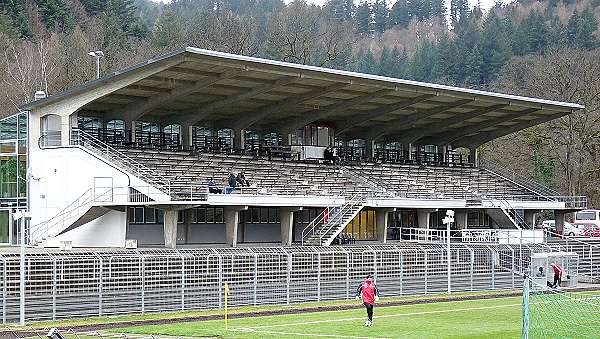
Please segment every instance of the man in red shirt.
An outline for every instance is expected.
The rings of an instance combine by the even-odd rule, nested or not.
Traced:
[[[369,274],[366,278],[364,282],[361,283],[357,289],[356,300],[362,299],[363,303],[366,308],[368,318],[364,326],[371,326],[373,321],[373,310],[375,302],[379,300],[379,292],[373,279],[372,275]]]
[[[558,263],[554,262],[550,265],[553,270],[554,274],[554,278],[553,283],[551,287],[554,288],[560,287],[562,277],[564,270]]]

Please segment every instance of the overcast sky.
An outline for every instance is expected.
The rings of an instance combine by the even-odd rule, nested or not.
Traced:
[[[494,4],[495,0],[481,0],[480,2],[483,10],[491,8]],[[305,0],[309,3],[312,3],[320,5],[322,5],[327,1],[325,0]],[[153,0],[151,1],[160,2],[170,2],[170,0]],[[475,5],[477,2],[477,0],[469,0],[471,3],[471,5]],[[354,0],[355,4],[357,4],[361,2],[361,0]],[[388,0],[388,3],[392,3],[396,1],[394,0]],[[284,2],[288,3],[292,1],[293,0],[284,0]],[[446,0],[447,4],[450,0]]]

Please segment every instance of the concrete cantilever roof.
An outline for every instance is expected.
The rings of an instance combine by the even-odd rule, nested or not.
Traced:
[[[287,133],[312,122],[334,127],[337,135],[348,138],[385,139],[406,142],[472,147],[507,134],[569,114],[585,107],[576,104],[440,85],[242,56],[188,47],[118,72],[24,106],[23,110],[34,110],[101,89],[114,88],[101,96],[88,101],[79,109],[79,115],[113,119],[156,121],[164,124],[177,123],[184,125],[192,124],[217,128],[240,128],[271,132]]]

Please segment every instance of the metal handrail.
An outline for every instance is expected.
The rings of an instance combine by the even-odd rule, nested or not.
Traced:
[[[383,197],[396,197],[399,195],[394,190],[390,189],[380,182],[363,173],[363,170],[359,168],[351,168],[345,165],[339,165],[338,167],[342,173],[346,174],[353,179],[360,181],[370,186],[373,186],[383,193]],[[380,192],[371,192],[376,195]],[[372,187],[368,187],[371,189]]]
[[[546,186],[541,184],[530,178],[526,178],[526,177],[515,172],[507,169],[501,169],[502,167],[494,161],[484,159],[480,159],[479,167],[506,180],[507,180],[537,194],[544,196],[560,196],[560,193]]]
[[[346,204],[339,209],[334,214],[333,218],[330,219],[323,225],[324,227],[318,230],[319,238],[319,243],[322,244],[323,238],[332,228],[336,227],[346,213],[348,211],[353,209],[357,206],[363,206],[368,195],[368,193],[360,192],[354,195]]]
[[[169,193],[170,182],[166,181],[161,177],[155,174],[154,171],[145,165],[131,158],[119,150],[103,142],[83,131],[74,127],[71,142],[72,145],[81,146],[96,152],[107,157],[114,162],[118,163],[129,170],[135,175],[158,189],[164,193]]]

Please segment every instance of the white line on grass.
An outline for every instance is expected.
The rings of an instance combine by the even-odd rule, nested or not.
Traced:
[[[314,337],[327,337],[340,338],[363,339],[389,339],[384,337],[370,337],[356,336],[352,336],[333,334],[310,334],[304,333],[284,332],[276,331],[262,330],[254,328],[236,328],[238,329],[231,329],[235,331],[246,332],[251,332],[268,334],[287,335],[301,336]]]
[[[387,315],[375,316],[375,319],[409,316],[422,315],[435,314],[455,312],[461,312],[481,310],[490,309],[505,308],[510,307],[521,306],[520,302],[519,304],[496,305],[492,306],[488,306],[465,308],[444,310],[430,311],[417,312],[396,314],[391,314]],[[364,317],[355,317],[351,318],[331,319],[324,320],[320,320],[304,322],[268,325],[251,327],[246,327],[242,330],[258,330],[266,328],[284,327],[298,325],[305,325],[325,323],[339,322],[359,320],[363,320]]]

